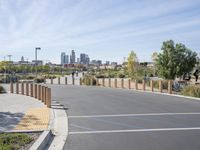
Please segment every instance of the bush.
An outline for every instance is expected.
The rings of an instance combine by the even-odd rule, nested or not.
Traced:
[[[92,76],[85,76],[83,79],[83,83],[86,85],[96,85],[96,79]],[[92,83],[91,84],[91,82],[92,82]]]
[[[45,79],[43,78],[37,78],[33,80],[35,81],[33,82],[38,83],[43,83]]]
[[[125,75],[121,73],[117,76],[120,78],[125,78]]]
[[[1,86],[0,87],[0,93],[5,93],[5,89]]]
[[[196,97],[200,98],[200,86],[195,86],[197,85],[193,86],[188,86],[184,87],[182,91],[181,90],[181,94],[187,96]]]

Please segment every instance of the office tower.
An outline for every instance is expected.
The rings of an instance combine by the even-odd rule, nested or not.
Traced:
[[[73,49],[71,52],[70,59],[70,63],[73,64],[77,61],[76,60],[75,51]]]
[[[62,52],[61,55],[61,65],[64,65],[65,63],[65,54],[66,56],[65,52]]]

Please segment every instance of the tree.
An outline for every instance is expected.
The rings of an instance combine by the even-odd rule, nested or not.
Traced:
[[[135,52],[133,51],[131,51],[127,59],[128,63],[127,61],[127,67],[128,75],[131,77],[135,77],[137,72],[137,64],[138,60]]]
[[[158,53],[157,52],[153,52],[152,56],[151,57],[153,64],[154,75],[155,77],[156,71],[156,60],[158,57]]]
[[[162,49],[162,53],[159,53],[157,58],[156,60],[156,64],[158,71],[158,73],[166,79],[175,79],[175,77],[181,77],[186,73],[188,73],[192,71],[196,63],[196,58],[197,54],[189,49],[184,45],[180,43],[176,44],[171,40],[163,42]]]

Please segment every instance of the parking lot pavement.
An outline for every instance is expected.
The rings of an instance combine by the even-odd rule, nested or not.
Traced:
[[[196,101],[188,99],[161,95],[157,95],[149,93],[142,93],[128,90],[110,89],[106,88],[90,87],[68,86],[53,86],[53,97],[55,99],[66,107],[69,118],[69,135],[66,143],[64,149],[69,150],[76,150],[80,149],[85,150],[100,150],[104,149],[115,150],[159,150],[166,149],[175,150],[179,149],[184,150],[200,150],[200,145],[199,141],[200,133],[200,101]]]

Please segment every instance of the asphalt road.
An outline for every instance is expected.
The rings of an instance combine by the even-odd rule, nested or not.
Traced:
[[[65,106],[69,119],[69,135],[64,148],[66,150],[200,150],[200,101],[197,101],[188,99],[155,94],[138,92],[131,90],[111,89],[107,88],[64,85],[51,85],[53,89],[52,93],[53,95],[53,99],[57,101]]]

